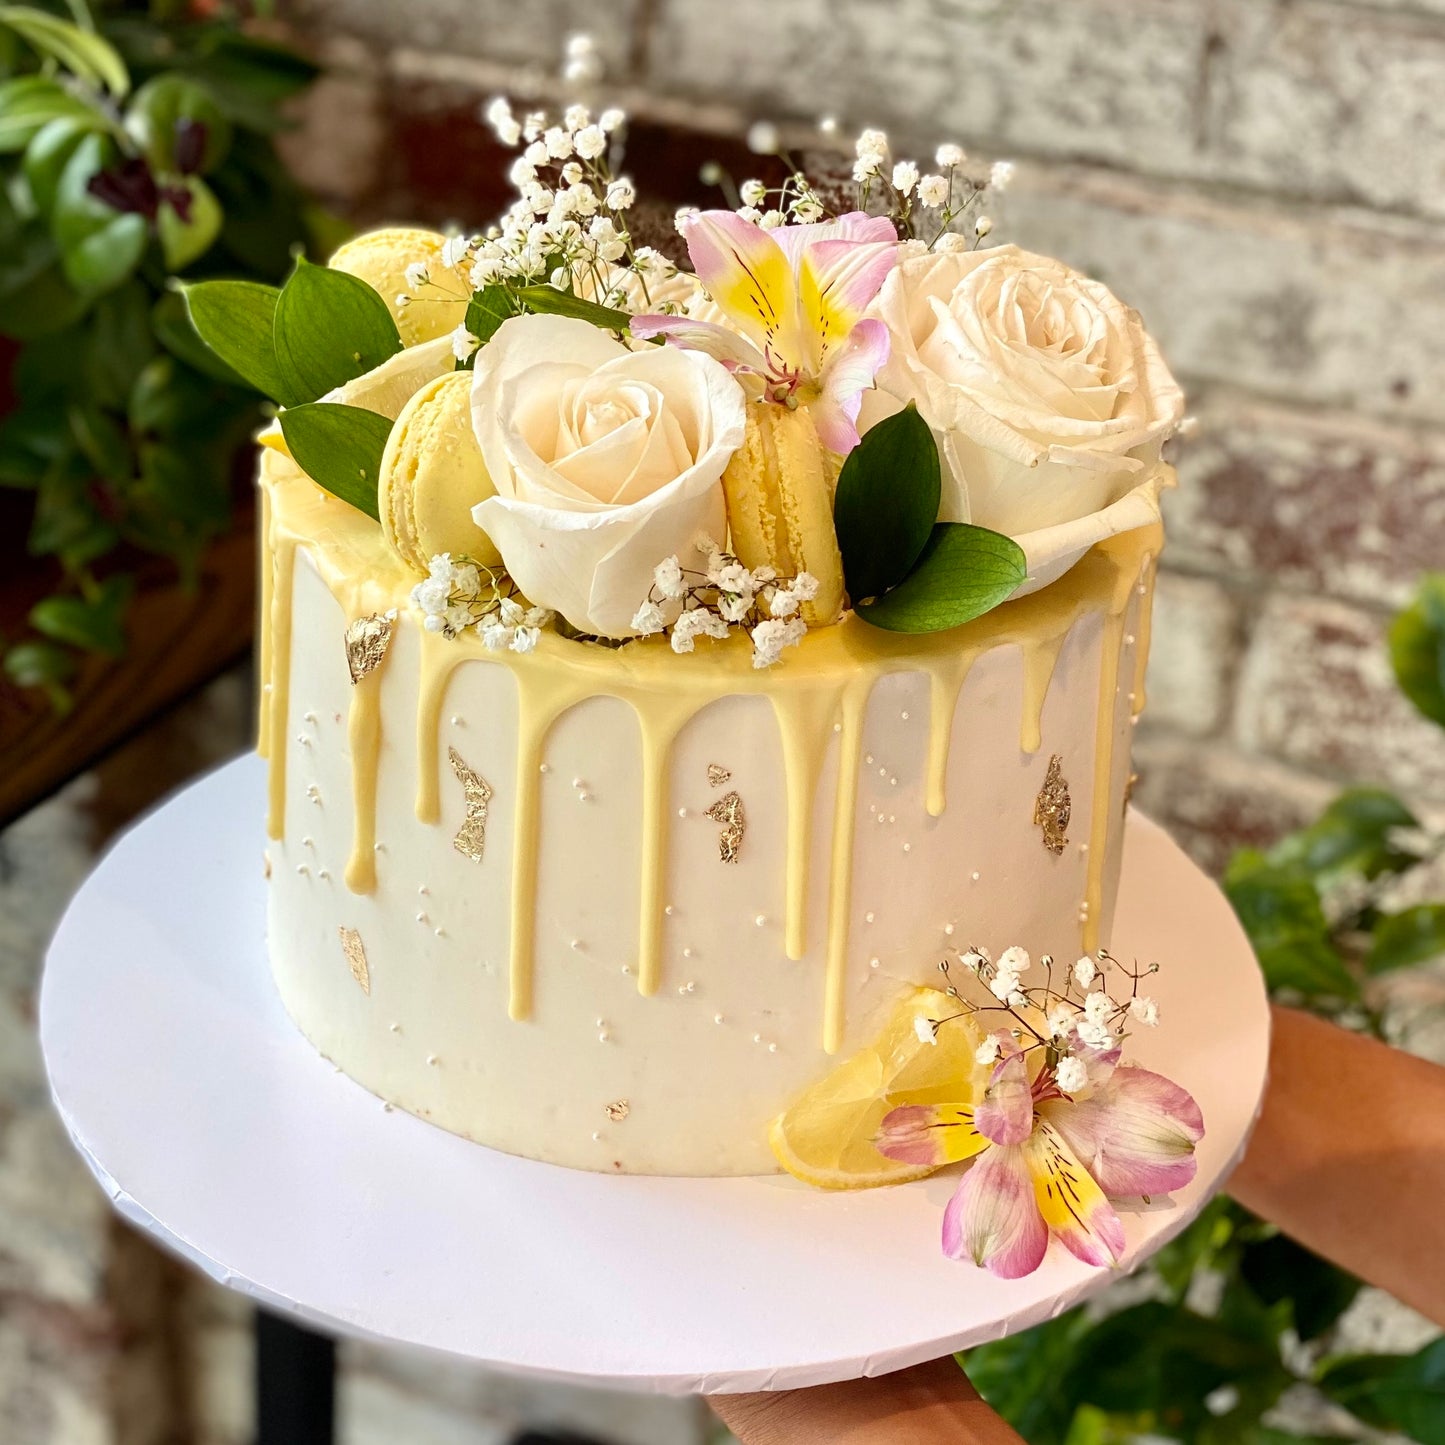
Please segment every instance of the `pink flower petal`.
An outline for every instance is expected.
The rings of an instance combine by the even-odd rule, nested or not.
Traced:
[[[975,1108],[975,1125],[980,1133],[998,1145],[1017,1145],[1027,1140],[1032,1132],[1034,1123],[1034,1110],[1027,1056],[1021,1052],[1015,1052],[997,1064],[983,1098]]]
[[[1098,1267],[1114,1264],[1123,1252],[1124,1244],[1123,1226],[1098,1183],[1074,1155],[1068,1144],[1046,1119],[1042,1119],[1024,1150],[1031,1174],[1037,1207],[1049,1230],[1081,1261]]]
[[[832,221],[779,227],[768,233],[784,252],[795,271],[799,269],[803,253],[809,247],[824,241],[837,241],[897,244],[898,237],[895,225],[886,217],[870,216],[860,210],[839,215]]]
[[[1160,1075],[1133,1065],[1117,1068],[1108,1081],[1085,1100],[1044,1106],[1047,1117],[1111,1198],[1166,1194],[1191,1182],[1198,1167],[1193,1150],[1205,1131],[1197,1102],[1187,1091]]]
[[[765,351],[781,354],[796,363],[797,342],[796,283],[790,262],[769,231],[727,210],[708,210],[691,215],[680,223],[694,271],[717,306]]]
[[[678,316],[659,314],[635,315],[631,321],[631,335],[642,340],[649,340],[659,336],[683,349],[699,351],[711,356],[732,370],[764,371],[765,361],[761,352],[740,333],[717,324]]]
[[[929,1106],[915,1105],[895,1108],[886,1115],[873,1142],[880,1153],[890,1158],[911,1164],[940,1166],[972,1157],[989,1144],[974,1128],[972,1109],[959,1105]]]
[[[1017,1279],[1034,1271],[1044,1259],[1049,1235],[1038,1206],[1024,1151],[1016,1146],[990,1148],[967,1171],[944,1212],[941,1247],[950,1258],[970,1258],[1000,1278]]]
[[[856,424],[864,390],[873,385],[875,376],[889,356],[890,341],[886,326],[880,321],[869,318],[855,324],[842,348],[827,357],[819,397],[808,405],[820,438],[829,449],[840,455],[847,455],[860,440]]]

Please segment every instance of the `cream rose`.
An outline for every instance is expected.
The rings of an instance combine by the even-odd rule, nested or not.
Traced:
[[[1032,587],[1053,579],[1100,538],[1158,518],[1157,493],[1170,474],[1159,464],[1160,448],[1182,419],[1183,396],[1138,316],[1102,285],[1051,259],[1006,246],[984,250],[935,252],[905,258],[890,274],[870,309],[890,330],[892,350],[859,419],[862,430],[912,401],[937,435],[945,468],[940,520],[972,522],[1014,536],[1028,553]]]
[[[509,574],[532,603],[556,610],[581,631],[612,637],[633,636],[632,618],[648,592],[656,565],[668,556],[694,557],[693,540],[701,533],[721,538],[727,521],[720,477],[744,435],[744,394],[725,368],[707,356],[662,346],[633,351],[586,321],[530,314],[506,321],[477,356],[472,394],[473,425],[497,495],[475,505],[472,516],[497,545]]]

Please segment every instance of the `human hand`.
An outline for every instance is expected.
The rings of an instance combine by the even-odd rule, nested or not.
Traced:
[[[952,1356],[892,1374],[797,1390],[711,1396],[707,1403],[744,1445],[893,1445],[1022,1445],[1021,1437],[980,1397]]]

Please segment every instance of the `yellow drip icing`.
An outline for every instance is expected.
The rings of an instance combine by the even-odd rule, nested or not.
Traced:
[[[263,758],[269,758],[271,749],[271,721],[272,629],[270,625],[273,591],[273,577],[274,569],[270,487],[258,487],[260,501],[259,548],[258,566],[260,581],[259,611],[262,623],[259,629],[257,665],[258,703],[258,721],[257,752]]]
[[[1152,635],[1152,593],[1157,572],[1158,560],[1157,550],[1153,556],[1146,555],[1142,565],[1139,583],[1140,603],[1137,613],[1132,712],[1136,718],[1143,712],[1147,701],[1147,671]]]
[[[373,670],[352,687],[348,717],[348,740],[351,753],[354,814],[352,848],[345,870],[345,883],[355,893],[370,894],[376,887],[375,842],[376,802],[381,734],[379,672]]]
[[[643,770],[638,969],[639,991],[653,994],[661,984],[670,759],[675,738],[691,718],[722,696],[763,695],[771,701],[779,730],[787,792],[786,949],[791,958],[805,954],[812,816],[821,762],[838,727],[838,767],[829,868],[822,1043],[832,1053],[845,1041],[849,928],[859,771],[867,706],[877,680],[893,672],[922,672],[931,679],[926,807],[934,817],[945,811],[950,742],[960,693],[975,659],[993,648],[1015,644],[1023,653],[1024,689],[1020,742],[1026,752],[1040,747],[1042,709],[1063,642],[1080,617],[1099,612],[1105,616],[1086,901],[1085,947],[1096,944],[1107,847],[1122,632],[1133,589],[1150,581],[1161,530],[1153,527],[1105,541],[1052,586],[949,633],[914,636],[883,633],[853,618],[810,634],[778,669],[760,673],[749,666],[747,640],[738,636],[681,659],[655,639],[617,650],[580,646],[547,633],[532,656],[487,652],[470,633],[451,641],[422,632],[417,728],[417,818],[426,823],[439,819],[440,712],[452,670],[466,661],[511,667],[517,686],[517,761],[513,832],[509,1012],[518,1021],[531,1015],[534,987],[541,770],[548,730],[565,711],[594,696],[614,696],[630,704],[639,719]],[[273,581],[262,612],[261,656],[270,686],[261,736],[271,747],[270,836],[280,837],[285,801],[285,728],[289,705],[290,633],[295,547],[304,542],[322,579],[350,617],[405,604],[415,578],[388,552],[374,523],[316,489],[287,459],[269,450],[262,459]],[[347,882],[369,887],[375,852],[359,855],[373,828],[380,731],[375,694],[358,691],[351,717],[356,838]],[[1140,678],[1147,648],[1148,595],[1140,607]]]

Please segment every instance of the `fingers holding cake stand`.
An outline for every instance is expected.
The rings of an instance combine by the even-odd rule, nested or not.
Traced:
[[[786,1177],[680,1178],[598,1175],[499,1154],[386,1107],[316,1053],[287,1017],[265,966],[264,891],[251,829],[264,783],[260,762],[236,761],[178,795],[116,846],[73,902],[51,948],[41,999],[41,1037],[55,1097],[68,1131],[120,1213],[227,1287],[330,1330],[424,1348],[510,1370],[668,1393],[786,1388],[882,1373],[1021,1329],[1065,1310],[1114,1278],[1053,1247],[1036,1274],[1006,1282],[939,1253],[939,1216],[955,1182],[948,1173],[890,1188],[844,1193],[816,1192]],[[1195,1095],[1207,1121],[1195,1180],[1170,1200],[1122,1207],[1128,1269],[1172,1239],[1204,1206],[1241,1154],[1265,1084],[1269,1022],[1262,980],[1248,945],[1224,898],[1153,823],[1130,815],[1113,952],[1168,963],[1152,984],[1170,1024],[1136,1040],[1137,1062],[1166,1072]]]

